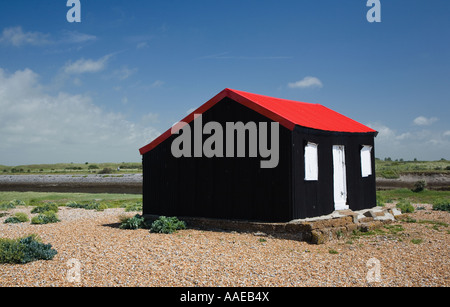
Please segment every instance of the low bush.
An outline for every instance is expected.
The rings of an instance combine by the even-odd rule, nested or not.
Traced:
[[[121,229],[134,229],[147,228],[147,226],[144,219],[145,218],[138,214],[132,217],[122,217],[121,220],[121,225],[118,227]]]
[[[103,169],[97,172],[97,174],[112,174],[114,172],[112,168],[103,168]]]
[[[445,211],[450,212],[450,200],[437,200],[433,205],[433,210]]]
[[[3,222],[6,223],[19,223],[28,222],[29,220],[28,215],[25,213],[21,212],[17,212],[14,216],[8,218]]]
[[[396,208],[400,209],[402,213],[410,213],[414,212],[414,208],[409,201],[402,199],[396,204]]]
[[[426,186],[427,186],[427,184],[425,180],[420,180],[416,182],[415,183],[413,189],[411,189],[412,191],[417,193],[420,192],[424,191]]]
[[[79,208],[88,210],[92,210],[103,211],[104,209],[108,209],[108,205],[106,204],[101,204],[97,202],[93,201],[89,202],[90,203],[80,204],[76,202],[72,201],[67,203],[66,202],[66,206],[72,208]]]
[[[15,199],[11,201],[9,202],[17,207],[18,206],[26,206],[26,203],[24,201],[16,199]]]
[[[41,213],[37,216],[33,217],[31,220],[31,224],[43,224],[56,223],[60,221],[58,217],[54,211],[47,211],[42,213]]]
[[[51,202],[49,203],[40,204],[31,210],[31,213],[41,213],[45,212],[52,211],[56,213],[58,212],[58,205],[54,203]]]
[[[16,206],[10,202],[8,203],[4,203],[0,204],[0,210],[5,210],[12,209],[16,208]]]
[[[32,235],[24,238],[14,239],[0,239],[0,263],[17,264],[23,264],[38,260],[51,260],[57,253],[56,249],[52,249],[51,244],[43,244],[39,238],[35,235]]]
[[[0,210],[4,210],[13,209],[17,207],[18,206],[26,206],[26,203],[24,201],[20,200],[13,200],[7,203],[4,203],[0,204]]]
[[[82,205],[77,203],[78,202],[72,201],[70,201],[65,204],[66,207],[75,208],[81,208]]]
[[[142,203],[136,202],[138,203],[130,204],[126,204],[125,208],[125,212],[140,211],[142,211]]]
[[[186,229],[186,226],[184,221],[180,221],[177,217],[170,217],[160,216],[158,219],[153,222],[150,228],[151,233],[152,232],[169,234],[181,229]]]

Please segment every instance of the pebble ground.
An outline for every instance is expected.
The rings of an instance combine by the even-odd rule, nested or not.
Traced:
[[[22,265],[0,264],[0,286],[40,286],[44,287],[111,286],[127,287],[142,286],[268,286],[272,287],[301,286],[450,286],[450,226],[450,216],[448,212],[432,211],[430,205],[419,205],[427,208],[408,215],[415,223],[397,221],[393,225],[401,225],[404,229],[396,234],[383,227],[381,232],[367,236],[347,237],[321,245],[316,245],[258,234],[187,229],[169,235],[151,233],[147,230],[123,230],[118,228],[119,216],[125,214],[132,216],[137,213],[124,213],[122,209],[108,209],[101,212],[61,207],[58,213],[61,222],[47,225],[15,224],[4,224],[5,216],[0,218],[0,237],[16,238],[37,233],[44,243],[50,243],[59,253],[51,260],[34,262]],[[19,211],[26,212],[31,219],[31,206],[7,211],[9,215]]]

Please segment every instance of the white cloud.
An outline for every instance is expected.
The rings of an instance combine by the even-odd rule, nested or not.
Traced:
[[[160,123],[159,114],[155,113],[146,113],[148,114],[143,115],[141,119],[141,122],[145,124],[152,123],[150,124],[155,124]]]
[[[93,73],[98,72],[103,70],[106,66],[109,59],[109,58],[113,55],[109,54],[95,61],[96,60],[89,59],[85,59],[83,58],[73,63],[72,62],[68,62],[64,67],[64,72],[68,74],[72,74]]]
[[[30,31],[26,32],[19,26],[14,27],[10,27],[4,28],[0,36],[0,43],[6,45],[10,45],[15,47],[30,46],[43,46],[48,45],[71,44],[79,44],[91,41],[97,40],[97,36],[75,31],[61,31],[59,37],[53,39],[50,34],[46,34],[41,32],[34,32]]]
[[[445,137],[450,137],[450,130],[448,130],[444,132],[443,135]]]
[[[281,60],[290,59],[293,57],[287,56],[248,56],[236,55],[232,55],[231,56],[229,52],[221,52],[223,53],[209,55],[200,57],[200,59],[208,59],[229,60]]]
[[[161,88],[165,83],[166,82],[159,80],[157,80],[151,84],[151,88]]]
[[[120,80],[125,80],[127,79],[138,71],[138,69],[136,68],[131,69],[126,66],[125,66],[120,69],[114,71],[113,76],[119,79]]]
[[[443,158],[449,158],[450,148],[450,142],[449,138],[446,138],[446,134],[450,135],[450,131],[445,132],[425,129],[404,132],[400,132],[385,125],[377,122],[378,123],[369,123],[368,126],[379,132],[378,136],[375,139],[376,151],[376,156],[380,158],[386,158],[384,157],[411,159],[416,158],[424,160],[437,160]]]
[[[308,76],[296,82],[288,83],[288,87],[291,88],[302,88],[319,87],[319,88],[323,87],[323,85],[321,81],[318,78],[314,77]]]
[[[2,33],[0,37],[0,43],[1,43],[18,47],[25,45],[44,45],[50,43],[49,36],[50,35],[39,32],[24,32],[20,26],[14,27],[5,28]]]
[[[148,43],[146,42],[141,42],[136,45],[136,49],[140,49],[148,47]]]
[[[15,165],[19,164],[96,161],[139,161],[138,149],[160,134],[147,123],[134,123],[126,119],[121,113],[105,111],[94,104],[90,96],[82,95],[72,95],[62,92],[55,95],[49,95],[43,91],[44,86],[38,84],[39,76],[28,68],[8,75],[0,67],[0,132],[0,164],[6,164]]]
[[[67,43],[71,43],[76,44],[97,40],[97,37],[94,35],[92,35],[75,31],[64,31],[63,34],[64,38],[60,41]]]
[[[420,117],[415,118],[413,122],[415,125],[420,126],[429,126],[438,121],[438,118],[434,117],[429,118],[422,116],[418,116]]]

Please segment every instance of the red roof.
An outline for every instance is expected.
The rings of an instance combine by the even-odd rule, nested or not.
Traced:
[[[225,89],[186,117],[180,122],[189,123],[194,119],[194,114],[202,114],[224,98],[228,97],[245,106],[261,114],[291,130],[297,125],[319,130],[338,132],[361,133],[376,133],[376,131],[341,114],[319,104],[308,103],[271,97],[230,89]],[[171,128],[149,144],[140,149],[141,155],[153,149],[171,135]]]

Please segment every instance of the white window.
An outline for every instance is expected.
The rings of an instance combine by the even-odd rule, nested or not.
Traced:
[[[309,142],[305,147],[305,180],[312,181],[318,180],[318,144],[312,143]]]
[[[372,165],[371,156],[372,146],[364,145],[362,149],[360,154],[361,156],[361,167],[362,177],[367,177],[370,175],[372,175]]]

